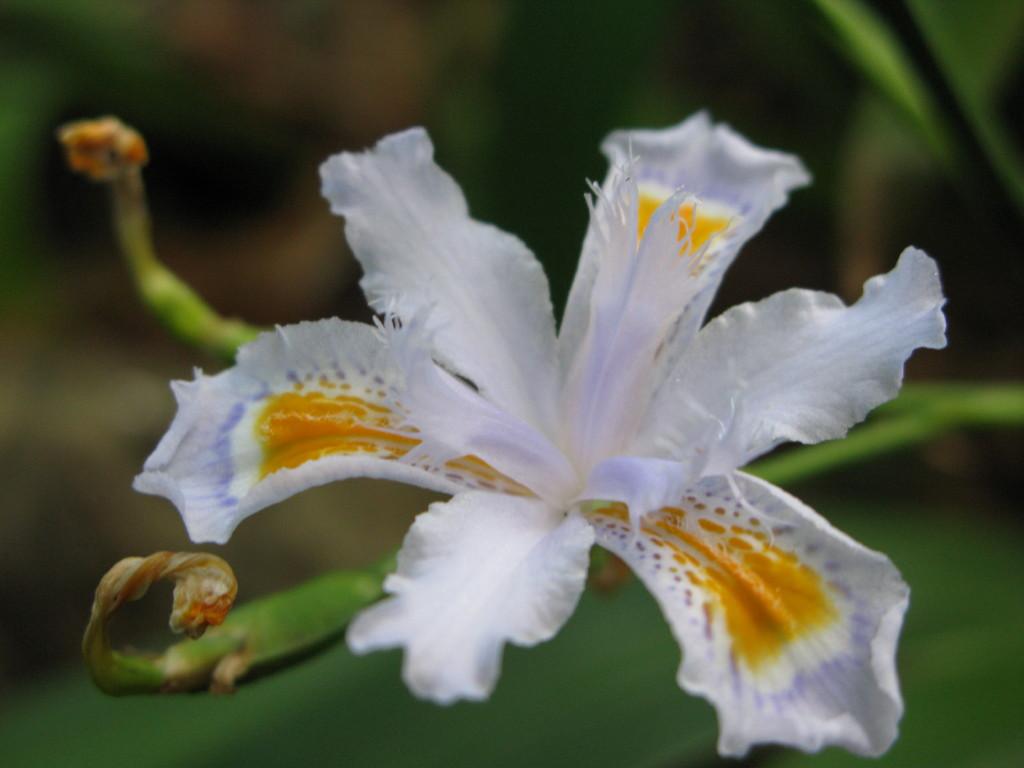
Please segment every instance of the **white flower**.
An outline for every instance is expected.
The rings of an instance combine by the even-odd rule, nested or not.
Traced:
[[[366,273],[362,285],[373,306],[388,314],[379,328],[334,319],[279,328],[242,349],[232,369],[174,384],[179,414],[136,481],[136,489],[172,499],[194,540],[224,542],[243,518],[304,488],[354,476],[388,478],[454,494],[416,518],[385,587],[390,597],[364,611],[351,625],[347,642],[355,652],[404,646],[404,679],[416,694],[442,703],[488,697],[496,682],[504,643],[531,645],[552,637],[571,614],[584,587],[589,550],[594,541],[624,559],[652,592],[685,653],[677,680],[685,690],[708,698],[719,712],[721,753],[740,756],[756,742],[779,742],[812,751],[833,743],[863,754],[880,754],[894,741],[902,708],[893,656],[909,592],[889,559],[852,541],[792,496],[737,469],[785,440],[809,443],[836,438],[899,390],[904,362],[915,348],[944,346],[943,301],[935,263],[921,251],[907,248],[891,273],[868,280],[863,297],[849,308],[831,294],[795,289],[731,309],[701,328],[718,283],[737,251],[809,176],[795,157],[757,147],[700,113],[669,130],[613,133],[603,145],[613,169],[595,194],[581,260],[558,338],[544,271],[521,240],[470,218],[460,187],[432,161],[433,147],[421,128],[389,136],[368,153],[335,155],[322,167],[323,189]]]

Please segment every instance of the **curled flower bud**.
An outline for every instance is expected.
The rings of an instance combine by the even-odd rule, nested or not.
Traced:
[[[208,626],[216,626],[223,622],[237,595],[237,582],[230,566],[219,557],[203,553],[181,553],[159,552],[145,558],[131,557],[119,561],[105,574],[97,588],[90,618],[83,641],[83,653],[94,680],[101,689],[116,694],[158,690],[167,682],[165,671],[157,661],[117,653],[111,650],[107,628],[110,618],[124,603],[142,598],[152,583],[162,579],[174,581],[173,606],[169,622],[171,630],[198,639]]]

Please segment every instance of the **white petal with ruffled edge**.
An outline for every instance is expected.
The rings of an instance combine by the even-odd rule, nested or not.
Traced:
[[[373,150],[361,154],[344,153],[331,157],[321,168],[323,191],[335,213],[345,216],[347,241],[366,272],[361,284],[370,303],[381,312],[394,310],[403,319],[429,309],[429,329],[434,332],[435,353],[446,367],[471,380],[490,401],[543,431],[553,427],[556,380],[554,321],[547,279],[535,257],[519,239],[470,217],[463,194],[454,180],[434,163],[432,143],[423,129],[415,128],[383,138]]]
[[[864,755],[879,755],[893,743],[903,708],[895,668],[896,643],[910,592],[889,559],[854,542],[796,499],[763,481],[737,473],[731,483],[725,477],[706,478],[677,498],[663,500],[659,508],[644,516],[639,530],[631,527],[625,507],[608,507],[590,515],[597,533],[597,542],[625,560],[654,595],[684,652],[678,678],[683,689],[712,701],[720,721],[719,751],[725,755],[742,756],[754,743],[775,742],[813,751],[835,744]]]
[[[486,699],[499,676],[502,651],[505,642],[528,647],[553,637],[572,612],[584,587],[593,535],[593,528],[578,514],[565,515],[537,501],[492,493],[466,492],[445,503],[435,503],[415,521],[400,552],[397,572],[385,581],[385,590],[393,596],[362,612],[349,627],[348,642],[353,651],[360,653],[383,648],[404,647],[403,678],[415,694],[444,704],[463,699]]]
[[[596,236],[604,253],[589,301],[590,317],[583,340],[565,380],[562,397],[563,419],[570,450],[583,474],[602,459],[626,450],[636,433],[651,395],[651,372],[660,345],[678,313],[700,289],[709,242],[697,238],[700,202],[682,193],[672,196],[649,217],[642,239],[637,238],[638,187],[626,173],[613,184],[610,194],[599,193],[592,212]]]
[[[282,327],[241,348],[236,366],[212,377],[198,372],[194,381],[173,383],[179,412],[134,483],[137,490],[167,497],[179,508],[192,540],[223,543],[242,519],[261,509],[309,487],[356,476],[391,479],[449,493],[468,488],[502,488],[510,492],[525,492],[523,488],[481,463],[463,456],[444,465],[416,466],[408,455],[421,441],[405,424],[407,416],[394,401],[404,381],[380,335],[369,325],[332,320]]]
[[[707,227],[717,234],[709,245],[703,282],[685,307],[680,307],[659,359],[653,382],[657,385],[701,324],[724,273],[744,243],[758,232],[772,213],[785,204],[791,191],[808,183],[811,177],[796,156],[758,147],[723,124],[715,125],[703,111],[668,129],[617,131],[610,134],[601,146],[612,167],[603,187],[609,192],[620,169],[626,169],[639,188],[640,200],[638,215],[643,225],[654,209],[680,188],[700,200]],[[567,371],[585,334],[590,316],[591,292],[605,259],[593,221],[588,231],[559,334],[559,351],[563,371]]]
[[[831,294],[801,290],[787,290],[765,300],[732,308],[706,326],[680,361],[647,414],[644,431],[634,450],[645,455],[667,455],[691,462],[693,451],[709,452],[707,473],[729,472],[785,440],[809,443],[840,437],[872,409],[898,394],[905,362],[917,347],[940,348],[945,345],[944,301],[935,262],[918,249],[907,248],[891,272],[866,282],[863,297],[849,308]],[[711,425],[718,430],[712,445],[706,440]]]

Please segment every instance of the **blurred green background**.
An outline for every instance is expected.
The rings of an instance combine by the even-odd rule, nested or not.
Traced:
[[[167,381],[218,364],[170,340],[137,300],[111,238],[105,194],[64,171],[52,131],[64,120],[113,113],[144,132],[154,158],[146,174],[162,257],[220,311],[260,323],[368,315],[341,228],[318,195],[317,165],[332,151],[365,147],[387,132],[423,123],[435,139],[439,160],[462,183],[475,215],[521,236],[546,264],[557,307],[564,301],[585,227],[584,180],[605,173],[597,143],[613,127],[668,125],[703,107],[759,143],[798,153],[815,177],[745,250],[720,293],[717,309],[796,285],[833,290],[852,301],[866,276],[890,269],[903,245],[916,244],[938,258],[948,297],[949,349],[912,359],[909,380],[1003,381],[1024,379],[1020,297],[1024,288],[1024,3],[1014,0],[588,2],[239,0],[0,0],[0,471],[4,498],[0,544],[0,758],[4,766],[465,765],[712,766],[716,728],[710,707],[675,688],[678,651],[650,598],[635,583],[610,596],[591,594],[557,639],[530,652],[511,648],[492,702],[441,709],[416,701],[400,685],[397,652],[355,659],[340,645],[295,669],[245,686],[234,696],[112,700],[91,689],[77,649],[96,581],[121,556],[190,546],[171,504],[130,491],[131,479],[173,415]],[[899,662],[908,706],[901,739],[879,766],[1024,766],[1024,532],[1019,507],[1020,432],[952,434],[925,447],[790,488],[840,527],[893,558],[914,590]],[[394,547],[430,494],[381,483],[354,481],[303,494],[246,522],[223,552],[240,577],[242,601],[331,569],[365,565]],[[158,648],[170,594],[159,590],[118,622],[124,641]],[[815,758],[763,747],[738,766],[850,765],[861,761],[835,749]]]

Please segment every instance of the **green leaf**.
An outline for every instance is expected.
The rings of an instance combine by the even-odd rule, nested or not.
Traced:
[[[858,0],[812,0],[838,38],[839,47],[856,67],[893,103],[897,106],[925,137],[934,153],[941,159],[948,160],[951,156],[951,143],[926,87],[896,37],[870,7]]]
[[[1020,98],[1019,93],[1009,93],[1010,88],[1019,87],[1020,79],[1012,80],[1014,73],[1022,67],[1021,51],[1024,44],[1024,3],[1013,0],[909,0],[907,4],[943,74],[994,168],[1019,208],[1024,211],[1024,158],[1021,147],[1012,145],[1007,127],[999,117],[999,101],[1002,96]]]

